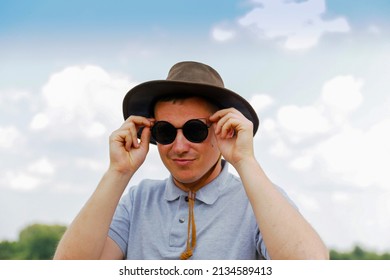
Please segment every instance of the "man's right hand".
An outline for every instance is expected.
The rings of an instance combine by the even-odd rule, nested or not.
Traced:
[[[112,133],[109,139],[110,145],[110,169],[124,174],[135,173],[144,161],[149,150],[149,143],[151,135],[151,126],[153,125],[154,119],[137,116],[130,116],[123,124],[120,128]],[[137,131],[144,126],[140,140],[138,142]]]
[[[63,236],[57,248],[54,259],[93,259],[108,258],[119,259],[123,258],[123,254],[121,250],[115,242],[107,236],[112,219],[119,201],[132,176],[143,163],[149,150],[149,143],[151,135],[151,127],[155,120],[137,116],[130,116],[119,129],[113,132],[110,137],[110,163],[109,170],[104,174],[95,191],[76,217]],[[144,127],[140,141],[137,138],[137,131]]]

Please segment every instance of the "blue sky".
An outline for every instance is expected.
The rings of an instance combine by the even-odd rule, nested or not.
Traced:
[[[122,124],[121,102],[126,92],[136,84],[148,80],[165,78],[171,65],[180,60],[196,60],[211,64],[221,73],[227,87],[238,92],[251,102],[260,117],[260,129],[255,139],[257,158],[272,180],[287,192],[330,247],[349,250],[355,243],[376,250],[390,250],[390,178],[388,170],[390,165],[390,104],[388,76],[390,72],[390,3],[386,1],[328,1],[318,0],[296,1],[270,0],[178,1],[0,1],[0,211],[8,214],[0,216],[0,239],[16,239],[20,229],[33,222],[69,224],[91,194],[108,164],[107,139],[111,132]],[[167,176],[156,151],[152,148],[145,166],[137,173],[131,185],[146,177],[160,178]]]
[[[1,27],[2,33],[21,33],[30,32],[34,35],[43,35],[58,30],[72,34],[78,34],[87,31],[99,34],[98,29],[108,32],[112,27],[121,32],[132,29],[132,33],[136,33],[134,27],[146,30],[158,26],[178,31],[184,31],[189,28],[193,30],[206,29],[215,22],[234,18],[251,9],[251,1],[237,1],[233,0],[217,1],[200,0],[196,1],[171,1],[123,1],[78,1],[74,0],[66,1],[1,1]],[[388,1],[384,0],[362,1],[346,1],[326,0],[327,9],[324,16],[330,17],[342,15],[352,24],[357,26],[369,23],[383,23],[387,21]],[[294,1],[302,3],[307,1]]]
[[[119,35],[128,32],[132,34],[155,28],[168,28],[177,32],[197,31],[201,28],[206,30],[212,22],[233,16],[240,8],[235,1],[170,1],[125,1],[40,1],[26,1],[21,5],[16,1],[4,4],[2,8],[2,20],[6,25],[7,31],[20,32],[31,31],[35,35],[53,33],[59,30],[69,35],[79,35],[88,32],[98,36],[101,32]]]

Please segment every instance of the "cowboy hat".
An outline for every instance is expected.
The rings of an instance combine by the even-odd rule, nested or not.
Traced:
[[[236,93],[224,87],[223,81],[220,75],[211,67],[202,63],[190,61],[176,63],[170,70],[166,80],[155,80],[142,83],[129,90],[123,100],[123,113],[125,121],[131,115],[150,117],[154,116],[154,106],[157,101],[164,96],[169,95],[197,96],[202,97],[209,101],[221,109],[233,107],[238,110],[253,123],[253,136],[256,133],[259,125],[259,120],[255,111],[251,105],[242,97]],[[151,140],[152,144],[155,141]]]

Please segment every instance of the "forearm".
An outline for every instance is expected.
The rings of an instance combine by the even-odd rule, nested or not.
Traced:
[[[269,254],[272,259],[328,259],[328,251],[321,239],[312,227],[273,184],[268,178],[260,166],[253,157],[249,160],[243,160],[235,166],[243,182],[247,194],[251,204]]]
[[[117,205],[130,179],[131,175],[126,175],[110,170],[108,170],[104,175],[92,196],[90,198],[69,227],[65,233],[58,246],[54,258],[57,259],[98,259],[102,253],[107,236],[110,224]]]

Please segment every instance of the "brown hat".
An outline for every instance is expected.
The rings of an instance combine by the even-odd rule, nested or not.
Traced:
[[[224,87],[223,81],[220,75],[210,66],[198,62],[186,61],[175,64],[170,70],[166,80],[155,80],[142,83],[132,88],[126,95],[123,101],[123,112],[125,120],[131,115],[135,115],[147,117],[152,117],[155,103],[162,97],[168,95],[180,95],[197,96],[202,97],[209,101],[221,109],[233,107],[240,111],[245,117],[252,121],[253,125],[253,134],[256,134],[259,124],[259,120],[255,111],[249,103],[242,97],[236,93]]]

